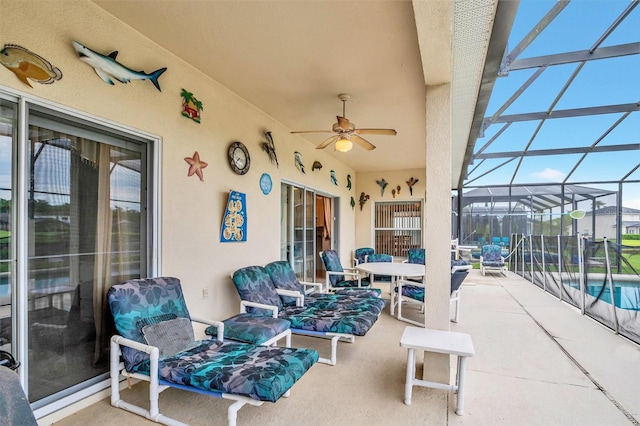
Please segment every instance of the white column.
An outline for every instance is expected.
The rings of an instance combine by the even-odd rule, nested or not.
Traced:
[[[445,84],[427,86],[426,91],[426,182],[424,230],[424,245],[426,249],[426,289],[425,326],[432,329],[449,330],[451,213],[451,84]],[[437,354],[425,354],[424,361],[425,368],[424,379],[448,383],[449,375],[449,356]]]

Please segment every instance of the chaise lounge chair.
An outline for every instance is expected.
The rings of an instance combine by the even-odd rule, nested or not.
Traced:
[[[235,271],[231,277],[240,296],[243,309],[255,315],[269,315],[276,309],[278,317],[291,322],[291,333],[331,339],[331,358],[319,358],[319,362],[335,366],[337,359],[337,342],[341,340],[353,343],[356,336],[364,336],[377,320],[385,305],[384,299],[370,295],[364,290],[348,290],[343,294],[324,293],[316,294],[306,294],[290,265],[285,261],[277,261],[264,266],[248,266]],[[294,298],[295,302],[283,302],[282,297]]]
[[[183,295],[179,280],[171,277],[130,280],[110,288],[107,297],[118,334],[111,338],[110,372],[111,382],[111,404],[159,423],[170,425],[183,424],[160,413],[158,404],[159,392],[171,387],[234,401],[228,408],[228,424],[232,426],[236,424],[238,410],[245,404],[257,406],[262,405],[264,401],[275,402],[282,396],[287,396],[294,383],[303,376],[319,358],[316,350],[275,347],[232,342],[224,342],[217,339],[195,340],[191,320],[217,327],[217,336],[225,336],[224,323],[190,317]],[[120,396],[119,385],[121,376],[149,381],[149,409],[123,401]],[[121,354],[124,362],[123,370],[120,361]]]

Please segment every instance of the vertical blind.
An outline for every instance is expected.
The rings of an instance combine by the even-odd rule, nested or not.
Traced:
[[[385,253],[397,257],[406,257],[408,248],[416,248],[422,246],[422,203],[418,201],[406,201],[402,202],[376,202],[374,208],[374,223],[375,249],[376,253]]]

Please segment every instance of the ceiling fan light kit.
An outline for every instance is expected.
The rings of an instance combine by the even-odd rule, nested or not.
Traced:
[[[347,137],[343,135],[336,141],[335,146],[334,145],[336,151],[343,152],[347,152],[351,150],[353,146],[353,144]]]
[[[361,134],[384,135],[397,135],[396,130],[392,129],[365,128],[361,129],[356,128],[355,124],[350,122],[346,117],[345,109],[346,101],[351,98],[348,94],[337,95],[343,104],[343,116],[337,116],[337,122],[333,124],[331,131],[327,130],[315,130],[293,131],[292,134],[301,133],[333,133],[335,134],[318,145],[315,149],[323,149],[335,142],[335,150],[341,152],[347,152],[351,150],[354,142],[366,150],[374,150],[376,147],[368,141],[360,136]]]

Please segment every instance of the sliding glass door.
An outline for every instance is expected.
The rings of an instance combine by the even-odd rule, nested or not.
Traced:
[[[320,250],[331,249],[334,225],[333,202],[332,198],[317,194],[315,190],[286,183],[281,184],[281,259],[289,261],[300,280],[314,282],[322,275],[322,269],[318,255]]]
[[[0,350],[15,353],[14,312],[15,267],[16,263],[14,239],[15,220],[13,214],[14,163],[15,159],[14,142],[17,132],[17,104],[0,98]]]
[[[22,362],[20,371],[29,400],[37,409],[108,378],[109,339],[114,332],[106,304],[106,293],[111,285],[129,279],[149,275],[152,262],[147,249],[152,243],[148,237],[153,214],[147,189],[153,185],[148,180],[153,141],[136,135],[28,103],[21,110],[19,101],[0,100],[0,347],[16,355]]]

